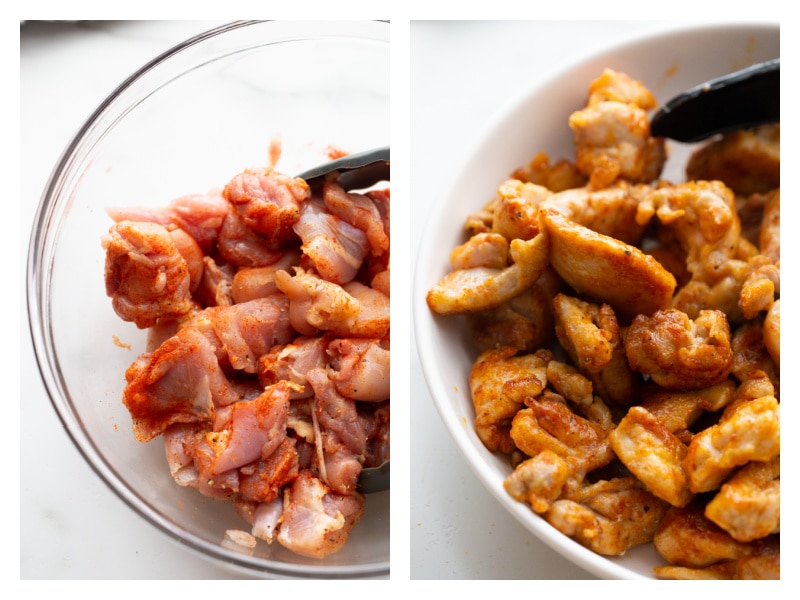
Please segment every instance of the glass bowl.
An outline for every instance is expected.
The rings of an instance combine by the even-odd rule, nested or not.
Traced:
[[[129,414],[121,402],[125,370],[145,347],[147,333],[120,319],[114,312],[104,286],[104,254],[100,240],[112,223],[104,209],[113,206],[164,206],[177,197],[221,187],[244,168],[267,165],[270,140],[279,135],[283,145],[278,170],[292,175],[328,160],[331,147],[353,152],[389,145],[389,24],[383,21],[336,22],[235,22],[189,39],[143,66],[108,96],[75,135],[51,173],[36,214],[30,240],[27,277],[30,326],[37,361],[52,404],[74,444],[99,477],[137,514],[185,547],[246,574],[271,578],[385,578],[389,572],[389,491],[368,495],[364,518],[356,525],[343,549],[323,559],[304,558],[276,544],[259,543],[252,552],[224,542],[226,529],[249,529],[229,503],[213,500],[175,484],[168,471],[160,438],[144,445],[134,439]]]
[[[413,308],[416,343],[423,373],[436,409],[466,463],[489,492],[519,523],[555,552],[598,577],[606,579],[654,579],[653,568],[664,563],[651,544],[639,545],[620,557],[605,557],[593,552],[549,525],[544,519],[506,493],[502,483],[512,470],[506,458],[489,452],[474,431],[475,412],[469,390],[469,372],[475,357],[468,329],[461,317],[435,315],[426,305],[426,294],[450,269],[450,252],[465,241],[463,223],[467,216],[479,212],[513,170],[527,164],[538,151],[545,151],[553,162],[561,157],[573,159],[573,137],[568,125],[569,114],[585,105],[588,86],[606,67],[622,71],[643,82],[662,104],[678,93],[710,79],[780,55],[779,25],[735,23],[678,25],[667,31],[629,39],[567,65],[521,86],[484,129],[434,206],[423,231],[415,271]],[[662,177],[681,182],[689,145],[670,143],[670,156]],[[491,527],[476,520],[471,527]]]

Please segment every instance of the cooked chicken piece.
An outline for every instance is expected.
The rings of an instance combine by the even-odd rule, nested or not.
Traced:
[[[706,505],[705,516],[725,530],[735,539],[741,542],[746,542],[765,537],[773,533],[778,533],[780,528],[780,456],[766,462],[750,462],[733,475],[720,489],[713,499]]]
[[[546,386],[546,365],[552,357],[549,352],[541,352],[517,355],[517,348],[506,347],[495,350],[488,350],[482,353],[472,365],[469,378],[470,391],[476,413],[475,422],[476,433],[489,450],[510,453],[514,450],[515,446],[510,436],[511,422],[522,406],[525,398],[539,395]]]
[[[761,311],[768,311],[771,306],[780,294],[780,268],[763,255],[755,257],[748,262],[749,272],[743,283],[739,297],[739,304],[745,319],[754,319]]]
[[[302,202],[299,219],[293,229],[302,241],[301,248],[305,259],[323,279],[340,285],[354,280],[370,248],[366,234],[360,229],[330,213],[324,204],[315,199]]]
[[[563,488],[571,474],[567,462],[553,451],[545,450],[535,456],[520,463],[504,481],[504,487],[508,494],[517,501],[529,503],[534,511],[538,513],[545,513],[560,496]]]
[[[552,299],[561,289],[562,283],[555,271],[548,268],[528,290],[495,308],[466,314],[472,335],[472,339],[479,352],[511,345],[521,351],[534,352],[536,349],[549,346],[553,339],[554,316]]]
[[[656,383],[665,388],[675,390],[701,389],[719,383],[727,378],[733,366],[733,355],[728,324],[724,314],[719,311],[702,311],[696,319],[692,320],[683,312],[673,309],[657,311],[651,318],[640,314],[634,319],[628,331],[624,343],[630,367],[639,372],[649,375]]]
[[[478,268],[503,269],[508,265],[509,247],[509,242],[507,238],[498,233],[485,232],[474,235],[466,242],[453,249],[450,256],[451,268],[455,270]]]
[[[275,274],[281,270],[291,272],[292,268],[300,265],[300,252],[292,249],[285,251],[279,259],[272,264],[260,267],[241,267],[235,273],[230,284],[230,296],[234,303],[246,302],[251,300],[268,296],[278,291],[275,281]]]
[[[622,337],[622,332],[613,309],[608,305],[596,305],[562,293],[554,296],[553,303],[556,320],[555,333],[560,343],[577,368],[591,380],[595,393],[610,403],[627,407],[637,401],[640,378],[629,366]]]
[[[562,214],[552,209],[542,209],[540,216],[543,231],[551,238],[550,263],[561,278],[580,294],[585,294],[598,301],[612,306],[616,312],[628,316],[642,314],[649,315],[658,310],[669,306],[676,283],[675,278],[654,259],[635,247],[608,236],[602,235],[571,221]]]
[[[450,271],[427,294],[427,304],[435,313],[448,314],[479,311],[494,308],[522,293],[536,282],[548,266],[549,252],[549,237],[542,233],[529,240],[511,240],[509,251],[513,264],[504,268],[492,268],[480,267]]]
[[[660,186],[644,197],[639,206],[639,223],[646,224],[655,214],[662,226],[670,228],[687,254],[687,268],[694,278],[712,284],[720,280],[726,273],[719,271],[730,259],[734,258],[741,232],[741,226],[738,216],[733,192],[719,181],[692,181],[686,183]]]
[[[506,181],[499,186],[494,207],[492,226],[492,232],[502,235],[509,241],[515,239],[529,240],[536,236],[539,232],[538,207],[552,194],[547,188],[533,184],[511,179]]]
[[[780,455],[780,405],[774,396],[766,396],[761,398],[734,402],[725,409],[719,422],[702,431],[693,437],[682,465],[689,480],[690,489],[697,494],[717,489],[735,468],[751,461],[768,461]]]
[[[662,557],[672,564],[693,568],[702,568],[721,563],[771,553],[777,540],[772,537],[750,543],[740,542],[731,537],[728,533],[704,516],[702,503],[693,503],[685,507],[673,507],[668,510],[657,530],[653,539],[654,547]]]
[[[695,422],[706,412],[716,412],[721,410],[733,400],[736,389],[736,384],[733,379],[729,378],[717,384],[696,390],[669,390],[653,384],[646,385],[642,389],[641,406],[659,420],[669,432],[674,433],[690,429]]]
[[[616,556],[624,554],[628,549],[651,541],[668,505],[650,493],[633,477],[598,482],[582,489],[581,501],[562,499],[553,502],[545,517],[550,524],[588,548],[604,556]]]
[[[763,211],[763,215],[759,231],[758,244],[761,253],[775,263],[780,262],[780,189],[776,189],[767,195],[767,201]]]
[[[780,387],[779,369],[767,347],[767,337],[775,334],[765,332],[766,320],[755,319],[747,322],[736,329],[733,334],[731,345],[734,355],[732,374],[741,382],[747,381],[753,373],[760,375],[766,374],[776,391],[776,396]]]
[[[330,213],[340,218],[349,224],[362,230],[366,235],[372,254],[377,256],[389,250],[389,237],[384,229],[384,222],[379,206],[371,196],[363,194],[346,192],[338,183],[338,173],[331,173],[323,183],[323,196],[325,204]]]
[[[564,403],[542,398],[541,400],[532,399],[526,402],[527,408],[518,411],[512,421],[510,436],[517,448],[529,456],[534,457],[544,450],[550,450],[565,460],[569,467],[570,477],[577,482],[582,482],[586,474],[611,462],[615,456],[607,440],[608,432],[605,426],[595,423],[576,414]]]
[[[284,492],[284,507],[281,524],[276,538],[280,544],[298,554],[314,558],[322,558],[341,549],[345,543],[353,526],[361,519],[364,513],[364,496],[360,494],[346,495],[337,494],[308,471],[302,471],[291,487]]]
[[[102,245],[105,251],[105,286],[107,295],[112,299],[112,306],[119,317],[126,321],[132,322],[142,329],[155,325],[160,320],[170,320],[190,312],[196,305],[191,296],[192,286],[197,284],[202,273],[202,252],[198,255],[199,248],[187,234],[178,229],[171,232],[157,223],[122,221],[110,227],[109,234],[102,239]],[[192,281],[193,273],[196,279]]]
[[[650,186],[642,184],[635,185],[625,180],[619,180],[612,185],[601,189],[596,189],[590,186],[568,189],[551,195],[541,204],[542,208],[553,209],[562,214],[571,221],[599,233],[616,239],[631,245],[637,246],[641,243],[647,224],[638,222],[639,206],[642,201],[652,190]]]
[[[681,464],[687,453],[687,447],[675,436],[653,415],[641,406],[633,406],[609,436],[610,446],[622,463],[656,496],[675,506],[686,506],[695,496],[689,489],[687,479]]]
[[[584,174],[590,177],[592,187],[601,188],[611,185],[618,177],[637,182],[647,182],[658,179],[666,159],[663,139],[651,137],[647,110],[656,107],[655,97],[642,84],[623,73],[605,69],[602,75],[590,84],[588,104],[584,109],[574,112],[569,119],[569,125],[574,134],[577,167]]]
[[[559,394],[575,406],[580,414],[590,421],[610,430],[614,428],[613,418],[610,411],[600,396],[594,395],[592,382],[571,365],[552,359],[547,365],[547,381],[555,390]]]
[[[768,124],[749,130],[740,130],[723,135],[721,139],[712,141],[695,152],[690,158],[686,168],[687,180],[720,180],[740,195],[748,195],[754,193],[765,193],[780,186],[780,124]]]
[[[766,315],[763,325],[763,339],[764,345],[770,356],[779,370],[780,366],[780,299],[778,298],[773,302]]]
[[[574,164],[565,159],[560,159],[551,164],[548,154],[544,152],[538,152],[528,164],[512,171],[511,178],[545,187],[551,191],[555,192],[584,186],[587,182],[587,177],[580,173]]]
[[[464,230],[469,238],[480,233],[486,233],[492,231],[494,215],[494,207],[498,198],[494,197],[487,202],[480,210],[467,216],[464,223]]]

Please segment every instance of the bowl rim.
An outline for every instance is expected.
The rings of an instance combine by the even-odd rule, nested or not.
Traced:
[[[280,41],[304,39],[357,39],[389,44],[388,20],[337,21],[338,27],[332,28],[330,22],[322,21],[240,20],[227,23],[207,30],[174,45],[137,69],[109,93],[82,123],[70,139],[50,172],[35,213],[29,236],[26,269],[26,291],[28,326],[38,370],[51,404],[75,448],[102,482],[134,512],[176,544],[207,560],[213,560],[229,568],[252,575],[277,579],[317,578],[322,579],[385,578],[390,573],[389,559],[362,565],[344,565],[326,564],[323,559],[317,564],[292,564],[254,557],[213,544],[170,522],[149,505],[148,500],[129,487],[102,455],[86,431],[79,415],[71,408],[66,384],[58,366],[58,357],[52,343],[53,329],[49,314],[49,301],[45,294],[52,265],[54,241],[61,209],[59,191],[70,170],[76,150],[110,109],[123,99],[129,90],[166,61],[178,60],[191,47],[217,40],[225,34],[253,27],[279,28]],[[239,50],[215,49],[214,59],[230,56]],[[247,43],[244,49],[253,49],[276,41],[257,43]]]
[[[490,473],[491,467],[475,445],[469,440],[470,427],[464,427],[453,403],[449,401],[450,390],[437,371],[437,350],[431,341],[436,339],[434,321],[440,316],[432,314],[426,302],[426,296],[430,283],[430,271],[426,266],[431,256],[436,256],[437,239],[436,230],[445,220],[457,182],[444,187],[440,195],[442,201],[433,203],[422,230],[416,259],[414,266],[412,315],[416,346],[422,372],[432,400],[442,422],[466,463],[487,491],[522,525],[547,546],[578,566],[598,577],[611,580],[629,579],[644,580],[653,578],[631,570],[605,556],[595,553],[551,526],[524,504],[511,499],[502,487],[495,484]],[[656,31],[635,33],[612,42],[595,46],[587,53],[568,61],[556,64],[530,84],[520,86],[518,93],[500,104],[462,152],[451,173],[454,181],[480,164],[481,150],[495,135],[495,131],[535,95],[566,73],[575,71],[585,64],[622,51],[634,49],[644,44],[664,41],[672,36],[740,30],[750,32],[758,31],[766,35],[780,35],[780,23],[772,20],[752,21],[714,21],[674,22]]]

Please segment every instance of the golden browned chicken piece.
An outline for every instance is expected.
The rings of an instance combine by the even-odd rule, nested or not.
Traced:
[[[574,133],[576,162],[579,171],[590,177],[591,186],[602,188],[612,183],[619,177],[638,182],[649,182],[659,177],[666,158],[663,139],[651,138],[647,110],[656,107],[656,100],[650,91],[640,82],[623,73],[606,68],[602,75],[590,84],[587,107],[570,115],[569,124]]]
[[[450,256],[451,269],[458,270],[483,267],[494,269],[502,269],[508,265],[509,245],[508,239],[499,233],[484,232],[475,235],[465,242],[452,250]]]
[[[754,375],[760,378],[764,376],[768,377],[777,395],[780,385],[779,368],[768,349],[766,344],[769,337],[774,336],[774,332],[770,333],[766,331],[767,320],[754,319],[745,323],[737,328],[733,333],[731,345],[734,355],[732,374],[741,382],[749,381]],[[779,342],[779,331],[778,339],[771,342]]]
[[[566,460],[551,450],[544,450],[534,457],[521,462],[504,482],[504,487],[508,494],[518,501],[530,504],[533,510],[538,513],[545,513],[560,496],[563,488],[571,475],[570,469]]]
[[[633,404],[638,397],[640,377],[629,368],[622,337],[622,333],[613,310],[609,305],[596,305],[562,293],[552,299],[556,321],[555,332],[561,345],[577,368],[590,379],[594,387],[594,392],[610,403],[626,406]]]
[[[538,215],[538,207],[552,194],[547,188],[530,183],[524,183],[518,180],[510,179],[499,186],[493,213],[492,232],[501,234],[508,240],[518,239],[527,240],[532,238],[539,232]]]
[[[601,397],[594,394],[592,382],[578,371],[575,367],[557,360],[551,360],[547,366],[547,376],[548,382],[558,394],[568,400],[577,412],[590,421],[599,425],[610,431],[614,428],[613,418],[611,412]]]
[[[748,543],[737,541],[721,528],[704,516],[702,503],[693,503],[686,507],[671,507],[664,517],[654,536],[653,543],[660,555],[673,566],[657,567],[654,574],[663,578],[690,579],[770,579],[779,577],[780,546],[778,536],[772,536]]]
[[[704,146],[690,157],[686,170],[688,180],[719,180],[724,182],[738,194],[747,195],[754,193],[765,193],[780,186],[780,124],[769,124],[752,129],[732,132]]]
[[[677,433],[688,430],[706,412],[716,412],[721,410],[733,400],[736,392],[736,383],[731,377],[717,384],[697,390],[668,390],[651,383],[642,387],[641,406],[654,416],[672,433]]]
[[[511,345],[521,351],[533,352],[540,348],[548,347],[554,338],[553,327],[554,321],[552,299],[558,292],[562,285],[560,278],[549,267],[530,288],[506,302],[495,308],[466,314],[472,334],[472,339],[479,352]]]
[[[558,401],[542,398],[525,402],[528,407],[517,412],[512,421],[510,435],[516,446],[528,456],[534,457],[544,450],[549,450],[566,460],[573,483],[580,484],[589,472],[606,465],[615,457],[607,440],[608,430],[604,425],[595,423],[576,414],[563,401]]]
[[[550,236],[550,263],[563,280],[579,293],[585,294],[598,301],[611,305],[617,313],[633,316],[640,314],[650,315],[656,311],[669,306],[676,283],[675,278],[654,259],[635,247],[577,224],[555,210],[543,208],[540,213],[542,231]]]
[[[652,191],[652,187],[644,184],[632,184],[625,180],[617,180],[613,185],[600,189],[596,189],[590,186],[568,189],[557,193],[553,193],[541,204],[542,208],[553,209],[561,213],[574,222],[596,232],[635,246],[641,243],[647,224],[638,221],[639,205]]]
[[[517,356],[517,349],[508,347],[495,350],[489,350],[481,354],[471,368],[469,381],[471,394],[476,414],[475,423],[476,433],[489,450],[510,453],[516,448],[510,436],[512,420],[523,405],[525,398],[538,396],[546,386],[546,365],[552,357],[549,352],[543,351],[533,354],[524,354]]]
[[[530,240],[512,240],[509,247],[509,253],[513,264],[504,268],[478,267],[454,270],[445,275],[436,285],[429,290],[426,298],[429,308],[438,314],[450,314],[484,310],[496,307],[520,294],[534,284],[547,268],[549,255],[549,237],[541,233]]]
[[[780,366],[780,299],[777,299],[771,306],[766,315],[763,326],[763,340],[765,348],[779,370]]]
[[[727,378],[732,369],[734,357],[731,348],[730,332],[725,315],[719,311],[702,311],[696,319],[692,320],[683,312],[673,309],[657,311],[651,318],[640,314],[633,320],[625,339],[625,347],[629,363],[632,369],[649,375],[653,381],[664,388],[682,390],[699,389],[719,383]]]
[[[545,187],[551,191],[555,192],[584,186],[587,182],[587,177],[578,171],[577,167],[569,161],[563,158],[551,163],[547,152],[538,152],[528,164],[518,168],[512,172],[511,177],[526,183],[533,183]]]
[[[751,462],[744,466],[727,481],[713,499],[706,505],[705,516],[725,530],[735,539],[741,542],[746,542],[765,537],[780,530],[780,456],[766,462]]]
[[[609,436],[609,442],[616,455],[629,470],[656,496],[675,506],[686,506],[694,497],[688,486],[687,478],[681,465],[688,448],[653,415],[642,406],[633,406]]]
[[[775,396],[766,396],[752,400],[737,401],[726,407],[719,422],[695,435],[688,447],[688,451],[683,463],[683,467],[689,480],[690,489],[696,493],[716,490],[735,468],[751,461],[768,461],[780,455],[780,406]]]
[[[780,189],[776,189],[769,193],[763,211],[762,219],[759,231],[758,243],[760,252],[768,258],[774,263],[779,263],[780,259]]]
[[[606,480],[582,488],[577,500],[561,499],[554,502],[545,516],[549,523],[583,545],[602,555],[613,556],[624,554],[628,549],[651,541],[668,505],[643,488],[642,484],[632,476],[618,479]]]

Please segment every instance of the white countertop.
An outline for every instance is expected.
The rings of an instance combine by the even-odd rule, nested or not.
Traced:
[[[21,352],[20,575],[21,579],[140,578],[233,578],[239,576],[208,564],[144,522],[107,488],[85,463],[61,426],[39,377],[27,327],[27,314],[22,296]],[[409,206],[411,232],[395,231],[395,252],[408,252],[415,261],[427,210],[484,121],[506,101],[501,91],[506,82],[553,67],[553,56],[564,62],[580,57],[591,48],[631,34],[663,27],[659,22],[428,22],[410,23],[411,77],[412,88],[410,148],[413,198],[397,204],[395,212]],[[392,514],[410,526],[410,557],[394,554],[394,564],[409,562],[411,579],[589,579],[594,578],[546,548],[502,509],[465,464],[441,422],[428,393],[417,356],[412,331],[410,368],[411,446],[410,490],[403,489],[402,480],[393,487],[392,495],[410,494],[410,515]],[[28,233],[49,172],[76,129],[102,99],[136,68],[177,42],[218,24],[214,22],[118,22],[70,23],[27,22],[22,28],[20,49],[22,281],[23,285]],[[395,86],[393,94],[409,93]],[[395,439],[408,433],[394,430]]]

